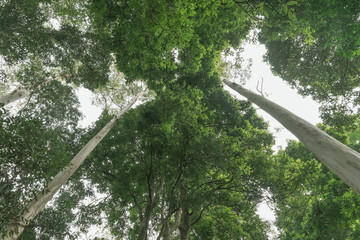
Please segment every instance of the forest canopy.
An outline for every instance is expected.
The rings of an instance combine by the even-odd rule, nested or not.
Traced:
[[[359,107],[360,6],[357,1],[305,0],[246,1],[226,0],[88,0],[1,0],[0,8],[0,236],[5,239],[81,239],[91,228],[106,229],[106,235],[100,233],[94,239],[272,239],[360,239],[360,148]],[[320,111],[322,123],[312,126],[270,102],[236,86],[249,79],[235,79],[235,71],[246,72],[246,67],[237,61],[227,61],[225,57],[241,53],[243,44],[250,41],[266,45],[265,59],[273,73],[298,90],[299,94],[311,97],[321,104]],[[284,119],[284,126],[300,133],[299,141],[289,141],[285,149],[273,151],[274,136],[251,102],[262,108],[268,106]],[[103,111],[96,123],[86,128],[80,127],[79,121],[82,117],[77,91],[81,87],[92,92]],[[262,220],[257,212],[258,205],[265,201],[273,206],[278,234],[271,233],[271,223]],[[223,83],[241,90],[249,100],[239,100],[225,91]]]

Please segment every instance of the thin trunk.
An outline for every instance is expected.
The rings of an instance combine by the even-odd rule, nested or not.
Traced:
[[[12,91],[12,92],[4,94],[0,96],[0,107],[16,101],[26,97],[30,96],[30,93],[24,89],[20,87],[17,88]]]
[[[145,90],[136,96],[128,105],[119,112],[117,116],[104,126],[78,153],[72,160],[69,165],[59,172],[47,186],[45,190],[41,193],[31,202],[27,205],[26,210],[20,218],[20,222],[15,225],[11,226],[7,229],[7,234],[4,240],[16,239],[20,236],[23,231],[25,226],[29,224],[29,223],[45,206],[52,198],[55,194],[77,169],[91,152],[95,148],[111,129],[115,124],[132,106],[145,92]]]
[[[238,85],[229,81],[225,80],[224,83],[243,96],[247,98],[272,116],[299,139],[316,157],[357,193],[360,194],[360,154],[341,143],[310,123],[273,102]]]

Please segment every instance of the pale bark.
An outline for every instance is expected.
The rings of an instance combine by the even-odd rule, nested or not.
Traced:
[[[288,130],[296,136],[317,158],[339,177],[358,194],[360,194],[360,154],[330,136],[315,126],[275,103],[236,84],[232,82],[225,80],[224,83],[237,92],[257,105],[272,116],[284,126]]]
[[[0,96],[0,105],[4,106],[8,104],[16,101],[30,96],[30,93],[26,90],[20,87],[19,87],[8,93],[4,94]]]
[[[7,233],[5,240],[16,239],[20,236],[23,231],[25,226],[39,213],[52,198],[55,194],[77,169],[83,162],[86,158],[107,134],[115,124],[132,106],[145,92],[145,90],[137,95],[134,99],[119,112],[117,116],[108,123],[83,147],[71,161],[70,164],[57,174],[47,186],[45,190],[41,193],[31,202],[27,205],[25,213],[20,217],[20,222],[8,228]]]

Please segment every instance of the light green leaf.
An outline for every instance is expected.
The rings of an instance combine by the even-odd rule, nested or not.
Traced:
[[[289,6],[293,5],[297,5],[299,3],[296,1],[291,1],[287,2],[288,7]]]

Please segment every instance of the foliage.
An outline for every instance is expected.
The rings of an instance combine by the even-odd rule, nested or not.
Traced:
[[[22,63],[27,64],[35,58],[45,67],[58,69],[60,77],[70,83],[83,84],[85,87],[93,89],[105,83],[107,79],[108,68],[111,60],[110,53],[106,45],[102,44],[98,36],[89,30],[85,32],[80,30],[66,22],[61,23],[57,29],[52,26],[55,16],[51,16],[47,2],[10,0],[0,5],[0,47],[0,54],[6,61],[8,65]]]
[[[248,103],[234,101],[220,89],[214,96],[225,108],[220,111],[219,105],[209,109],[205,104],[207,100],[197,88],[182,87],[174,85],[171,91],[165,90],[153,101],[138,107],[127,114],[114,128],[91,156],[91,161],[86,162],[82,171],[97,189],[108,197],[96,206],[107,214],[107,221],[115,237],[130,238],[137,236],[149,205],[153,206],[149,209],[152,228],[159,233],[164,223],[175,217],[175,213],[186,205],[190,211],[194,224],[217,208],[229,208],[240,216],[234,218],[242,221],[255,214],[256,203],[262,198],[257,179],[267,170],[261,167],[271,151],[268,145],[272,143],[272,137],[267,133],[254,127],[265,128],[266,124],[254,115],[254,111]],[[240,229],[232,233],[236,236],[250,236],[258,234],[265,236],[266,225],[254,216],[254,223],[258,224],[258,233],[244,222]],[[100,126],[110,118],[105,115],[99,122]],[[180,184],[186,189],[186,195],[181,195]],[[220,98],[228,99],[228,104]],[[258,136],[257,141],[252,136]]]
[[[78,130],[73,128],[77,125],[79,114],[74,108],[76,105],[70,95],[66,99],[69,104],[66,108],[57,108],[50,104],[52,99],[48,97],[48,92],[42,92],[41,96],[46,96],[45,100],[39,103],[38,108],[30,108],[31,104],[26,105],[20,114],[16,115],[11,115],[7,110],[1,109],[1,126],[0,137],[1,141],[0,156],[0,166],[1,198],[0,202],[1,222],[1,226],[0,230],[1,234],[6,228],[10,224],[16,221],[19,215],[24,211],[27,203],[43,190],[49,180],[68,163],[73,152],[73,145],[76,141],[76,137],[75,133],[78,134]],[[63,121],[56,110],[61,111],[61,115],[72,115]]]
[[[175,239],[266,239],[267,223],[260,220],[255,211],[265,191],[270,191],[271,200],[276,204],[277,223],[281,239],[359,239],[359,197],[315,159],[302,144],[290,141],[287,148],[270,157],[273,138],[266,130],[267,124],[256,115],[249,102],[235,100],[223,91],[220,79],[224,71],[221,54],[238,49],[250,31],[256,27],[260,29],[259,39],[268,49],[265,59],[271,64],[272,70],[304,95],[309,95],[322,103],[321,112],[325,125],[318,126],[354,149],[359,150],[358,110],[359,96],[359,4],[353,0],[337,2],[328,0],[266,1],[200,0],[168,1],[98,0],[84,1],[62,0],[10,0],[0,2],[0,59],[5,67],[1,67],[0,86],[2,92],[8,91],[7,84],[14,82],[32,93],[20,112],[13,113],[1,108],[0,153],[0,231],[16,221],[27,202],[35,196],[57,172],[67,164],[81,144],[86,143],[112,116],[111,107],[106,110],[93,128],[87,131],[78,128],[79,104],[73,90],[74,85],[82,85],[102,95],[105,103],[114,102],[120,105],[138,86],[137,80],[144,81],[156,94],[155,99],[130,111],[115,127],[79,171],[63,189],[59,197],[34,220],[24,232],[22,239],[54,239],[75,238],[80,235],[70,234],[70,225],[77,223],[80,234],[93,224],[105,224],[116,238],[141,239],[154,234]],[[99,193],[106,197],[94,203],[87,203]],[[134,85],[125,85],[126,80]]]
[[[359,236],[359,210],[358,206],[360,199],[359,195],[353,191],[340,179],[320,163],[316,159],[302,144],[291,140],[285,150],[278,153],[273,162],[280,171],[276,171],[273,175],[273,185],[270,187],[273,199],[277,204],[276,211],[277,219],[276,224],[280,231],[279,239],[357,239]],[[346,132],[340,133],[333,128],[326,127],[323,125],[319,127],[340,140],[349,144],[349,139]]]
[[[304,95],[309,95],[323,103],[321,110],[324,123],[334,126],[352,126],[358,117],[357,107],[359,100],[359,94],[358,90],[359,84],[359,49],[360,45],[359,26],[359,5],[357,1],[339,1],[295,1],[288,10],[290,15],[280,11],[274,11],[281,3],[279,1],[266,4],[264,21],[260,24],[261,32],[259,37],[260,41],[266,45],[267,51],[265,58],[270,64],[273,72],[289,83]]]
[[[157,82],[172,80],[179,71],[192,72],[199,70],[202,66],[200,61],[206,56],[219,56],[220,52],[231,46],[237,48],[252,24],[239,6],[232,1],[160,1],[92,1],[91,8],[93,22],[99,31],[107,36],[116,57],[118,70],[126,74],[127,78],[133,80],[138,78]],[[242,7],[247,9],[247,4]]]

